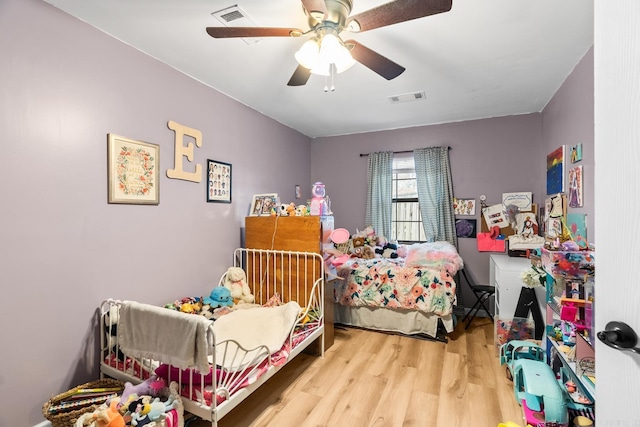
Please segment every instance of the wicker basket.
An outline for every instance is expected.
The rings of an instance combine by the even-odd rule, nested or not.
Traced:
[[[94,411],[100,406],[101,402],[78,408],[69,410],[62,410],[58,412],[51,412],[50,407],[62,401],[75,391],[82,389],[101,388],[113,388],[117,387],[120,389],[116,393],[121,394],[124,388],[124,384],[120,381],[113,379],[106,378],[86,383],[73,388],[66,392],[60,394],[53,397],[43,405],[42,412],[44,417],[51,422],[53,427],[68,427],[73,426],[78,418],[85,413]]]

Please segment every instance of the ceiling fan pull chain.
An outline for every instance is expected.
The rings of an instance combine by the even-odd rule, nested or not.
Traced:
[[[332,92],[335,91],[334,79],[335,73],[335,66],[334,64],[330,64],[330,68],[331,84],[331,90]]]

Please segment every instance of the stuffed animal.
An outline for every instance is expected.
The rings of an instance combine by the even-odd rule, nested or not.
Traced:
[[[107,347],[111,349],[114,353],[117,348],[117,358],[119,361],[123,361],[127,358],[117,345],[117,327],[119,320],[119,312],[117,306],[111,306],[108,312],[105,314],[104,319],[105,335],[107,342]]]
[[[351,256],[366,259],[370,259],[375,258],[375,254],[373,250],[370,246],[366,245],[362,246],[359,246],[354,248],[353,253],[352,251]]]
[[[296,208],[295,212],[295,216],[307,216],[308,214],[308,210],[306,205],[298,205]]]
[[[366,245],[362,247],[361,256],[362,258],[367,259],[371,259],[375,258],[375,254],[371,246]]]
[[[287,212],[287,216],[295,216],[296,214],[296,205],[292,202],[293,203],[289,203],[286,208]]]
[[[288,210],[288,205],[286,204],[281,204],[278,209],[278,215],[281,216],[287,216],[289,215]]]
[[[375,253],[381,255],[381,257],[386,258],[398,258],[397,249],[397,245],[391,243],[387,243],[381,248],[377,248],[375,249]]]
[[[155,398],[152,402],[145,403],[144,399],[139,399],[129,404],[129,409],[132,418],[131,423],[132,425],[141,427],[157,420],[165,413],[175,408],[177,404],[173,396],[170,396],[166,402],[162,402],[159,398]]]
[[[211,308],[223,307],[228,306],[228,307],[233,306],[233,300],[231,295],[231,291],[227,288],[223,286],[216,286],[212,291],[209,297],[204,297],[203,302]]]
[[[136,399],[140,396],[145,395],[151,395],[155,396],[159,392],[157,385],[153,385],[158,381],[160,381],[156,375],[153,375],[140,384],[134,385],[130,382],[125,382],[123,393],[120,397],[120,402],[119,406],[125,405],[129,405],[130,401]]]
[[[95,421],[95,425],[99,427],[125,427],[125,423],[124,419],[118,410],[118,406],[121,401],[117,398],[113,398],[106,409],[99,409],[94,412],[83,420],[82,423],[86,425],[89,420],[89,424]]]
[[[229,289],[232,298],[235,304],[253,303],[255,299],[251,292],[246,280],[246,274],[242,268],[238,267],[229,267],[225,274],[223,283],[225,288]]]
[[[188,301],[190,302],[184,302],[184,303],[180,305],[180,311],[184,313],[190,314],[199,313],[202,308],[202,301],[200,298],[196,298],[195,297],[194,302]]]
[[[354,249],[360,247],[365,246],[365,237],[361,236],[357,236],[352,239]]]

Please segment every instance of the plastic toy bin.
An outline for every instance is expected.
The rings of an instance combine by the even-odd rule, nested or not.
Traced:
[[[593,276],[595,268],[595,258],[594,251],[553,251],[543,248],[542,253],[542,263],[546,271],[552,275],[557,276],[562,276],[566,278],[573,278],[586,280],[589,276]]]
[[[496,348],[499,349],[504,344],[512,340],[520,340],[533,339],[535,335],[535,324],[533,320],[534,319],[517,317],[497,317],[495,324],[495,340]]]

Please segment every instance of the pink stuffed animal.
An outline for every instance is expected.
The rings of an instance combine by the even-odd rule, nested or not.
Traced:
[[[164,382],[153,375],[143,382],[137,385],[133,385],[132,383],[128,382],[125,383],[124,390],[120,399],[120,406],[129,404],[133,400],[140,396],[145,395],[157,396],[160,391],[164,388]]]

